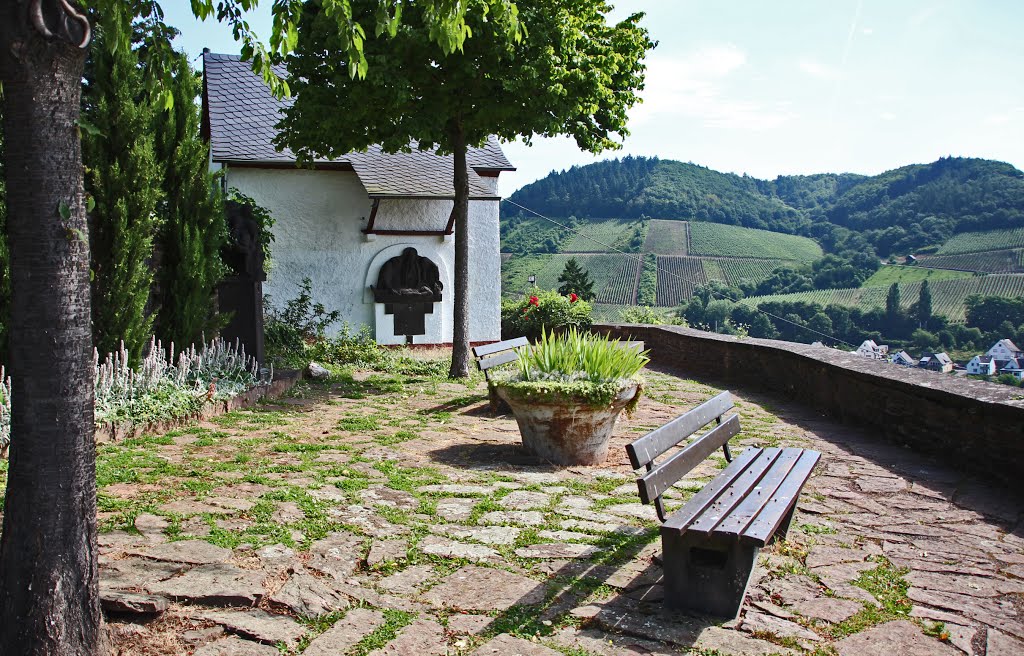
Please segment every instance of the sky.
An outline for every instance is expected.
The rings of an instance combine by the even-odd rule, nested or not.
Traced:
[[[723,171],[763,178],[825,172],[875,174],[907,164],[929,162],[946,155],[1004,160],[1024,170],[1024,0],[701,0],[619,0],[611,16],[616,19],[637,11],[647,13],[642,22],[659,45],[648,54],[644,102],[633,108],[623,149],[595,155],[581,151],[570,138],[534,139],[531,148],[520,142],[505,144],[504,151],[519,171],[501,175],[501,191],[506,194],[553,171],[629,154],[681,160]],[[164,3],[168,22],[183,31],[175,44],[196,58],[205,46],[222,53],[239,52],[229,29],[212,21],[196,22],[183,0]],[[254,29],[266,40],[270,34],[269,0],[250,17]]]

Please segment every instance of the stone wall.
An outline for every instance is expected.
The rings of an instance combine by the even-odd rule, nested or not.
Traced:
[[[779,394],[819,410],[843,422],[865,426],[892,441],[928,453],[988,477],[994,476],[1018,486],[1024,475],[1024,397],[1019,388],[887,364],[829,348],[766,339],[739,338],[674,326],[600,325],[594,328],[624,338],[644,340],[654,362],[675,367],[696,377],[740,389],[756,389]]]

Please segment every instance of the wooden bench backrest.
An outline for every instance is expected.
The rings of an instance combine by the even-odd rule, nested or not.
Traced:
[[[626,447],[633,469],[646,468],[648,473],[637,481],[641,501],[647,504],[655,501],[660,519],[665,519],[660,497],[665,491],[717,449],[726,447],[729,439],[740,432],[739,418],[736,414],[723,421],[722,416],[734,406],[730,392],[724,392],[649,433]],[[718,421],[716,426],[656,466],[655,459],[682,442],[699,429],[713,420]]]
[[[492,367],[515,361],[518,357],[516,349],[530,344],[525,336],[508,340],[474,347],[473,352],[480,370],[485,372]]]

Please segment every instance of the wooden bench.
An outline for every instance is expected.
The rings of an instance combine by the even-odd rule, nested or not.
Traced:
[[[759,550],[774,538],[783,539],[791,523],[799,493],[820,458],[819,452],[797,448],[748,448],[733,460],[727,441],[740,432],[739,415],[723,416],[734,406],[731,394],[724,392],[625,447],[633,467],[647,471],[637,482],[642,503],[654,503],[660,520],[663,551],[665,606],[733,619],[740,610]],[[666,518],[661,496],[716,449],[722,448],[729,464],[681,508]],[[657,464],[653,461],[713,420],[715,426]]]
[[[516,361],[518,357],[518,349],[528,346],[529,342],[526,336],[512,339],[501,341],[472,348],[479,369],[484,373],[488,386],[488,393],[491,411],[496,413],[500,409],[502,402],[491,383],[490,370],[494,367]]]

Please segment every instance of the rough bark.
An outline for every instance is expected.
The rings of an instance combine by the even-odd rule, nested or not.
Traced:
[[[100,619],[96,541],[96,501],[87,230],[80,145],[77,125],[85,51],[72,43],[88,42],[87,26],[79,19],[65,21],[61,2],[44,2],[35,22],[28,13],[39,1],[6,0],[0,7],[0,73],[4,86],[3,127],[5,134],[8,218],[12,289],[9,359],[13,380],[12,441],[0,547],[0,653],[24,655],[90,655],[98,653]]]
[[[469,182],[467,164],[467,146],[462,126],[456,123],[452,130],[451,139],[454,157],[454,203],[455,225],[454,229],[455,255],[452,363],[449,376],[453,378],[464,378],[469,376],[470,352],[469,321],[469,290],[470,278],[469,255],[469,219],[468,215],[469,197]]]

